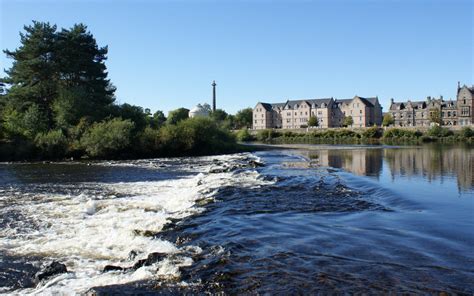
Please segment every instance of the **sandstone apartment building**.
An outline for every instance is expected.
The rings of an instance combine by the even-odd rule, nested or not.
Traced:
[[[284,103],[276,103],[274,104],[259,102],[253,110],[253,129],[264,129],[271,128],[294,129],[307,127],[309,118],[313,116],[317,118],[319,127],[325,128],[334,127],[342,127],[345,116],[351,116],[353,120],[352,127],[367,127],[375,125],[380,126],[382,122],[382,108],[377,97],[364,98],[356,96],[351,99],[344,99],[340,100],[332,98],[289,100]]]
[[[462,86],[462,88],[458,82],[456,100],[444,100],[442,96],[438,98],[427,97],[427,99],[423,101],[413,101],[409,100],[404,102],[395,102],[392,98],[388,113],[393,117],[395,126],[409,127],[412,126],[431,126],[430,114],[437,110],[441,116],[442,124],[448,126],[465,126],[474,124],[474,115],[473,111],[474,101],[474,87]]]

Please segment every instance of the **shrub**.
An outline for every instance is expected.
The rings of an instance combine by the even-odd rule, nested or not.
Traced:
[[[383,130],[380,128],[375,126],[366,129],[362,132],[362,136],[365,138],[372,139],[381,138],[383,135]]]
[[[461,136],[465,138],[469,138],[474,137],[474,131],[469,127],[463,127],[460,132]]]
[[[259,141],[266,142],[273,140],[272,139],[277,137],[281,135],[277,132],[273,130],[269,129],[265,129],[263,130],[259,130],[256,135],[256,139]]]
[[[249,132],[247,129],[241,129],[243,130],[239,130],[236,135],[237,140],[240,141],[244,142],[246,141],[250,141],[254,140],[254,138]]]
[[[115,118],[110,120],[93,124],[90,129],[85,132],[81,139],[80,144],[89,156],[94,158],[99,157],[116,158],[126,153],[126,149],[130,148],[132,140],[132,131],[134,128],[134,123],[129,120],[123,120],[119,118]]]
[[[139,146],[136,152],[141,155],[147,157],[152,157],[158,154],[162,147],[162,143],[159,130],[154,129],[148,126],[138,137]]]
[[[444,128],[440,126],[436,125],[435,125],[428,130],[427,134],[432,137],[436,137],[440,138],[441,137],[447,137],[453,135],[453,132],[447,128]]]
[[[162,148],[161,153],[164,155],[171,155],[175,156],[182,155],[198,155],[213,154],[227,152],[232,152],[236,150],[236,144],[235,137],[229,131],[219,127],[217,123],[210,118],[196,117],[178,122],[177,125],[167,125],[161,128],[159,131]]]
[[[394,128],[386,130],[383,134],[383,137],[389,139],[394,138],[413,139],[419,138],[423,134],[421,133],[422,132],[409,130],[405,129]]]
[[[58,159],[62,158],[66,155],[68,146],[68,142],[66,138],[61,130],[53,130],[51,131],[37,134],[35,138],[35,144],[39,150],[41,158]]]

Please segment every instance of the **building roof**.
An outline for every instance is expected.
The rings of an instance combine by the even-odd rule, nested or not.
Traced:
[[[289,106],[289,108],[293,108],[296,105],[300,105],[304,103],[308,104],[312,106],[314,104],[317,106],[322,106],[320,105],[324,104],[328,105],[331,102],[332,98],[321,98],[319,99],[307,99],[293,100],[289,100],[285,103],[282,105],[287,106]],[[278,105],[276,104],[271,104],[274,105]]]
[[[272,109],[272,105],[268,103],[261,103],[265,110],[267,111],[271,111]]]

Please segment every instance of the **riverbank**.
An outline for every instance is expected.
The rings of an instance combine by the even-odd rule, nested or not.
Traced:
[[[221,126],[218,122],[208,118],[191,118],[182,120],[175,124],[165,124],[157,129],[148,127],[143,130],[135,130],[133,122],[116,118],[84,127],[80,134],[72,132],[52,131],[46,134],[42,134],[33,139],[19,136],[8,139],[0,139],[0,161],[49,161],[73,159],[78,160],[84,159],[89,160],[108,160],[168,157],[215,155],[255,151],[250,147],[238,144],[234,135],[227,129]]]
[[[236,135],[238,140],[245,141],[258,141],[263,143],[276,144],[385,144],[389,145],[418,144],[434,142],[445,143],[461,143],[474,144],[474,130],[469,127],[465,127],[457,131],[453,131],[444,127],[435,126],[424,130],[419,130],[400,128],[385,128],[373,127],[359,130],[343,129],[309,130],[305,132],[281,131],[268,129],[257,131],[253,134],[248,131],[239,131]]]

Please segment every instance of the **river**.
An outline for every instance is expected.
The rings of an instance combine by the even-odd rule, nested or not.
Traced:
[[[42,294],[69,295],[91,293],[100,294],[180,294],[184,293],[265,294],[424,293],[443,293],[474,294],[474,149],[460,146],[430,146],[410,147],[299,145],[298,149],[282,148],[251,153],[205,157],[114,161],[47,163],[0,163],[0,294]],[[33,277],[53,261],[65,264],[68,272],[55,275],[36,283]]]

